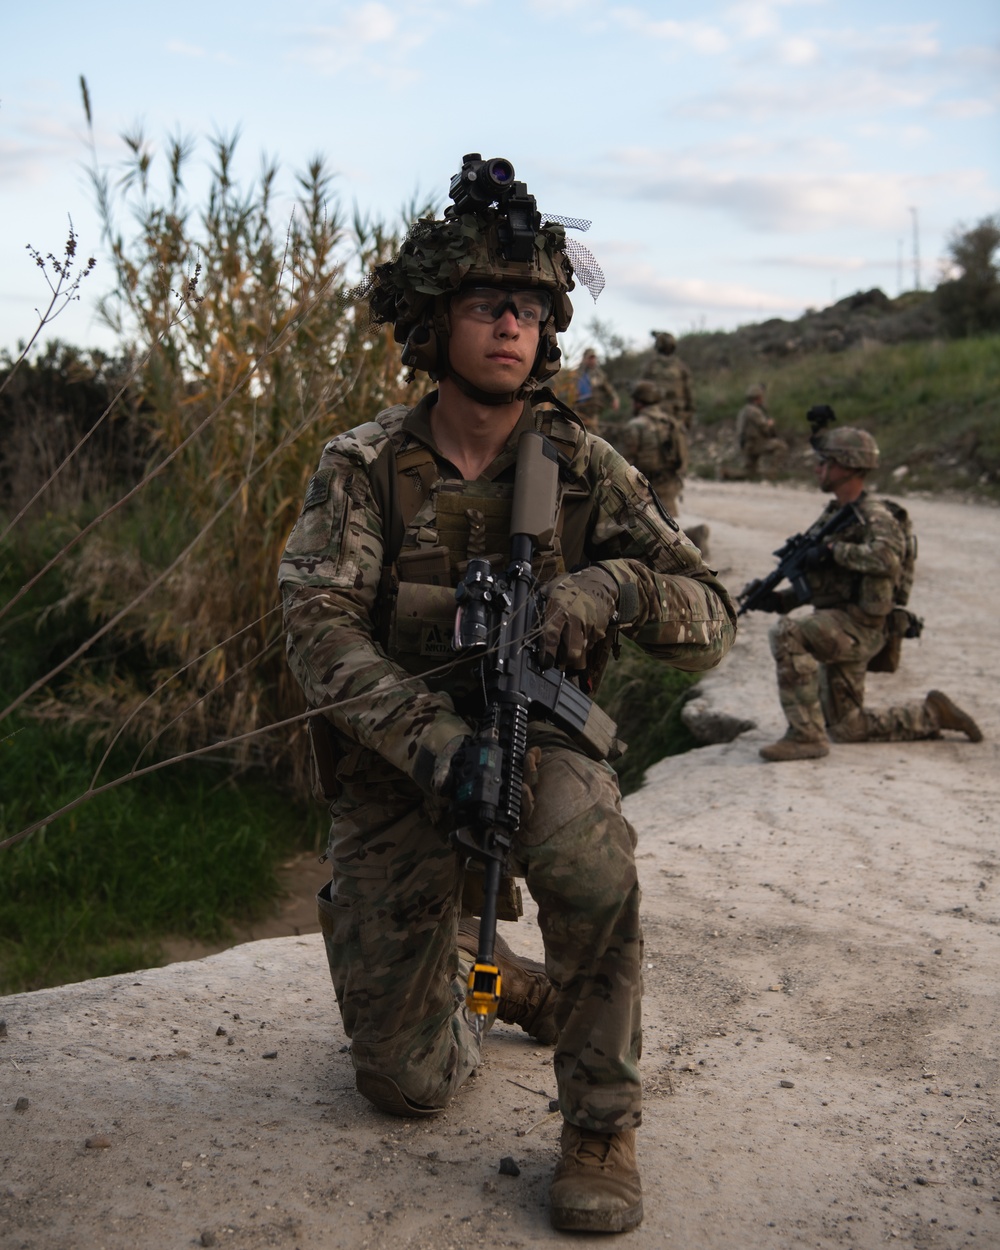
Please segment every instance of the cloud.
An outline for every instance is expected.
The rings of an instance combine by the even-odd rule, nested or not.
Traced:
[[[697,21],[679,21],[672,19],[655,19],[648,16],[636,7],[612,9],[608,15],[611,21],[617,24],[627,33],[645,40],[655,40],[687,47],[708,55],[715,55],[728,51],[732,45],[730,39],[720,27]]]
[[[301,48],[289,54],[290,59],[307,64],[327,76],[349,69],[401,82],[399,63],[426,40],[426,28],[419,33],[406,31],[394,11],[376,0],[371,0],[345,13],[345,19],[341,25],[314,27],[303,32]],[[411,71],[406,77],[411,82],[416,75]]]
[[[738,0],[723,9],[723,18],[726,23],[737,28],[739,35],[745,39],[761,38],[779,31],[781,26],[779,11],[824,6],[828,0]]]
[[[202,46],[188,44],[178,40],[170,40],[166,45],[166,49],[169,53],[190,58],[200,59],[206,57],[206,51]]]
[[[0,140],[0,187],[30,184],[37,186],[46,181],[51,150],[38,145],[31,146],[6,140]]]
[[[528,0],[527,7],[531,10],[547,18],[553,17],[557,15],[564,16],[585,12],[593,9],[593,0]]]
[[[648,264],[624,268],[614,274],[614,289],[619,296],[625,296],[638,303],[665,308],[720,312],[741,312],[780,311],[796,305],[798,301],[777,295],[770,291],[732,282],[715,282],[694,278],[672,278],[659,276]]]
[[[17,137],[0,139],[0,186],[23,184],[37,187],[52,181],[58,168],[66,163],[81,159],[84,154],[80,130],[75,130],[60,118],[40,109],[21,113],[16,128]]]
[[[859,256],[841,256],[831,255],[801,254],[769,257],[755,257],[749,263],[778,268],[825,272],[855,272],[876,265],[880,266],[888,262],[869,260]]]
[[[794,24],[770,2],[727,9],[720,20],[733,46],[725,62],[725,79],[709,80],[702,92],[678,99],[671,105],[674,115],[709,121],[789,119],[807,115],[837,117],[852,113],[871,118],[892,110],[934,109],[949,116],[982,116],[993,111],[988,101],[996,101],[995,81],[1000,67],[1000,55],[994,47],[958,45],[952,35],[946,45],[940,34],[941,23],[931,22],[854,27],[849,25],[804,25],[800,19]],[[955,96],[954,103],[942,107],[941,102]]]
[[[678,114],[708,121],[727,121],[734,118],[758,121],[778,118],[783,121],[808,115],[842,116],[846,113],[860,113],[868,117],[880,112],[897,109],[914,109],[930,104],[934,94],[934,86],[930,83],[913,85],[892,82],[877,73],[856,73],[846,77],[811,78],[807,81],[791,80],[786,85],[757,81],[731,85],[677,104],[674,109]]]
[[[643,200],[685,207],[715,209],[737,218],[743,225],[758,231],[810,231],[852,226],[884,228],[894,225],[905,213],[908,197],[906,180],[890,174],[850,173],[838,175],[733,175],[707,173],[680,178],[671,176],[654,178],[636,187],[636,195]]]
[[[799,66],[811,64],[819,59],[819,47],[814,40],[801,36],[796,36],[780,40],[778,47],[781,59],[786,65]]]
[[[996,99],[967,97],[962,99],[953,99],[940,102],[937,107],[937,111],[943,116],[953,120],[970,120],[993,115],[998,111],[998,103]]]
[[[705,141],[672,150],[668,156],[674,173],[697,171],[722,164],[729,170],[739,166],[756,168],[766,161],[772,168],[781,160],[789,167],[798,168],[841,163],[851,155],[851,146],[842,139],[809,132],[798,134],[784,132],[755,130],[738,132],[728,128],[721,138],[714,141]],[[640,165],[648,158],[648,150],[636,150]]]
[[[892,68],[906,67],[918,61],[937,60],[942,56],[942,47],[936,32],[939,22],[906,25],[884,25],[861,29],[845,28],[820,31],[823,40],[833,50],[845,52],[853,59],[862,58],[874,63],[882,71]]]

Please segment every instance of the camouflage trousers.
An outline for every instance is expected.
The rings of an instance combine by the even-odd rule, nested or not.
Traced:
[[[466,1015],[456,940],[464,871],[461,860],[449,844],[443,811],[435,813],[410,781],[371,753],[358,750],[340,765],[343,793],[334,806],[329,850],[334,880],[320,895],[320,917],[332,978],[356,1069],[389,1076],[409,1100],[428,1108],[443,1107],[480,1061],[480,1043]],[[634,830],[621,814],[617,781],[610,767],[582,755],[562,733],[548,726],[531,725],[528,742],[542,751],[533,813],[516,840],[512,865],[537,903],[548,974],[556,990],[555,1018],[559,1033],[554,1065],[562,1115],[580,1127],[608,1131],[636,1127],[641,1120],[641,936]]]
[[[767,458],[770,463],[783,461],[788,445],[784,440],[778,437],[774,437],[757,442],[745,444],[742,448],[745,470],[750,477],[755,477],[759,474],[761,458]]]
[[[880,650],[886,638],[882,627],[872,628],[857,621],[844,609],[817,609],[810,616],[798,619],[783,617],[770,631],[770,645],[777,664],[779,696],[792,736],[805,741],[829,737],[838,742],[885,741],[906,741],[939,736],[938,717],[923,701],[874,711],[864,707],[865,684],[868,660]]]

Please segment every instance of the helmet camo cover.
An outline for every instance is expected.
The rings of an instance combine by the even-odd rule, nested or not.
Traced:
[[[586,230],[591,223],[575,218],[539,215],[530,260],[513,260],[504,255],[502,236],[505,219],[501,205],[490,205],[473,212],[446,212],[444,219],[422,218],[412,225],[395,258],[377,266],[367,280],[350,294],[354,300],[367,300],[372,325],[393,324],[395,340],[404,345],[403,362],[413,370],[424,369],[435,379],[447,372],[448,298],[464,285],[475,283],[549,291],[553,302],[552,313],[541,328],[538,354],[524,388],[525,394],[559,370],[560,350],[555,336],[568,328],[574,311],[567,294],[575,288],[574,277],[597,298],[605,283],[601,267],[585,245],[566,237],[566,227]]]

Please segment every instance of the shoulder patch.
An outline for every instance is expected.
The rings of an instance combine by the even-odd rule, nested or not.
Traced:
[[[303,504],[303,512],[326,502],[329,497],[331,473],[328,469],[313,475],[309,481]]]

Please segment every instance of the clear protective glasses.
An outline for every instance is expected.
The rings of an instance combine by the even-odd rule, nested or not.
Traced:
[[[541,289],[518,290],[496,287],[480,286],[461,289],[452,301],[452,311],[472,321],[488,324],[497,321],[508,309],[512,312],[519,325],[540,327],[552,313],[552,299],[549,293]]]

